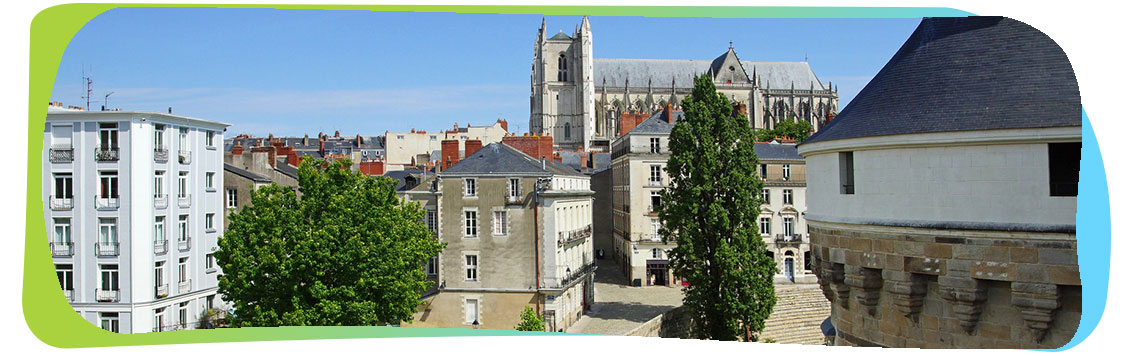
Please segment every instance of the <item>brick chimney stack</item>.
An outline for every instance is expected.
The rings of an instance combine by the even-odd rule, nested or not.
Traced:
[[[459,153],[459,140],[443,140],[441,143],[441,160],[443,169],[446,169],[460,160]]]
[[[232,149],[232,154],[235,155],[240,155],[243,153],[244,149],[241,145],[241,141],[235,139],[235,143]]]
[[[464,157],[468,157],[482,148],[482,141],[477,138],[472,140],[466,140],[465,142]]]
[[[665,107],[664,108],[664,117],[667,121],[667,122],[671,124],[675,124],[675,117],[673,114],[673,106],[671,103],[667,103]]]

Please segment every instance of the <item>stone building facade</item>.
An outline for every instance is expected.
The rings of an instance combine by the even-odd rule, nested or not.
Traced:
[[[731,100],[748,108],[750,124],[755,129],[770,128],[783,119],[807,120],[817,130],[838,112],[838,93],[832,83],[822,83],[806,62],[741,61],[732,47],[714,60],[623,59],[593,59],[593,32],[588,17],[584,17],[580,25],[572,35],[561,32],[549,37],[544,20],[538,31],[531,69],[530,132],[554,137],[556,148],[609,152],[612,140],[630,131],[621,129],[620,121],[642,114],[645,119],[671,102],[678,110],[681,100],[693,90],[693,77],[705,73],[712,75],[717,89]]]
[[[769,252],[778,266],[777,283],[816,283],[816,277],[812,272],[812,257],[805,216],[807,212],[806,172],[804,158],[796,154],[796,145],[792,143],[779,143],[774,141],[766,143],[755,143],[755,149],[760,165],[757,170],[764,183],[762,198],[761,213],[758,218],[759,230]]]
[[[430,180],[405,193],[407,199],[420,202],[427,211],[435,211],[435,226],[439,238],[448,245],[438,257],[434,277],[438,283],[438,288],[425,294],[424,302],[410,326],[512,330],[519,322],[524,307],[529,306],[544,315],[548,331],[561,331],[572,325],[595,300],[593,277],[595,266],[592,253],[592,193],[587,176],[551,160],[539,159],[502,143],[493,143],[467,154],[457,163],[439,173],[434,181]]]
[[[463,154],[466,150],[466,142],[470,140],[479,143],[479,145],[500,142],[508,133],[508,124],[506,120],[499,119],[491,125],[473,126],[469,124],[463,127],[454,124],[452,129],[436,132],[430,132],[414,129],[409,132],[386,132],[384,138],[386,145],[387,158],[385,162],[386,170],[390,171],[410,169],[420,166],[432,161],[441,160],[442,141],[455,141],[457,146],[455,152]]]
[[[1047,36],[1019,21],[998,17],[926,18],[890,61],[834,121],[797,148],[808,165],[809,213],[807,217],[820,285],[831,304],[837,345],[937,348],[1056,348],[1072,340],[1080,320],[1082,294],[1075,230],[1076,200],[1081,143],[1081,105],[1076,80],[1065,53]],[[968,95],[991,91],[989,96]]]

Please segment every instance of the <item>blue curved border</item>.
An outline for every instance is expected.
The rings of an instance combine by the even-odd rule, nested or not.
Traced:
[[[1080,166],[1079,193],[1077,198],[1076,237],[1082,287],[1082,313],[1078,329],[1070,342],[1054,351],[1067,350],[1079,344],[1093,332],[1104,312],[1107,299],[1110,271],[1111,225],[1109,195],[1105,171],[1098,143],[1091,124],[1084,109],[1082,116],[1083,120],[1082,137],[1083,141]]]

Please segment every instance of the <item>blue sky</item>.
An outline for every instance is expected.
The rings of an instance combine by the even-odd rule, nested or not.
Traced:
[[[499,117],[509,120],[511,132],[528,131],[530,63],[541,15],[514,15],[303,10],[178,8],[127,8],[110,10],[88,23],[66,47],[51,97],[68,105],[83,105],[82,68],[93,73],[94,89],[91,108],[97,109],[110,91],[109,107],[127,110],[165,111],[170,105],[177,114],[232,123],[227,134],[280,135],[341,131],[343,135],[375,135],[414,128],[433,131],[459,124],[489,124]],[[804,61],[805,55],[818,77],[839,87],[842,108],[888,60],[919,23],[919,19],[752,19],[591,17],[596,58],[712,59],[726,51],[730,40],[741,60]],[[581,16],[546,16],[549,36],[560,30],[571,33],[580,22]]]

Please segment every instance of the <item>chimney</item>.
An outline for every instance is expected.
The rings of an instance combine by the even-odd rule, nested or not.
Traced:
[[[335,136],[335,138],[340,137],[340,132],[337,130],[335,130],[334,138]]]
[[[587,167],[591,168],[589,165],[590,159],[589,161],[589,157],[591,153],[586,152],[582,152],[581,155],[580,166],[583,167]]]
[[[168,107],[168,114],[172,114],[172,107],[170,107],[172,106]]]
[[[325,141],[323,140],[322,140],[320,141],[319,142],[319,153],[324,154],[322,155],[326,154],[324,152]]]
[[[465,151],[464,157],[468,157],[475,152],[476,152],[482,148],[482,141],[477,138],[473,140],[469,140],[465,141],[465,147],[464,151]]]
[[[358,134],[357,133],[355,140],[355,142],[357,147],[361,147],[363,145],[363,141],[362,137]]]
[[[309,139],[308,134],[304,134],[304,135],[302,143],[305,146],[309,145]]]
[[[460,161],[459,160],[459,140],[443,140],[441,143],[441,161],[443,164],[443,170]]]
[[[672,104],[668,102],[665,107],[664,110],[664,118],[666,118],[668,123],[673,124],[675,123],[675,118],[673,114],[673,106]]]
[[[243,153],[244,149],[241,145],[241,141],[237,140],[236,140],[234,145],[232,149],[232,154],[235,155],[240,155]]]
[[[508,132],[508,124],[506,120],[500,118],[498,119],[497,119],[496,123],[499,123],[501,127],[502,127],[504,131]]]

